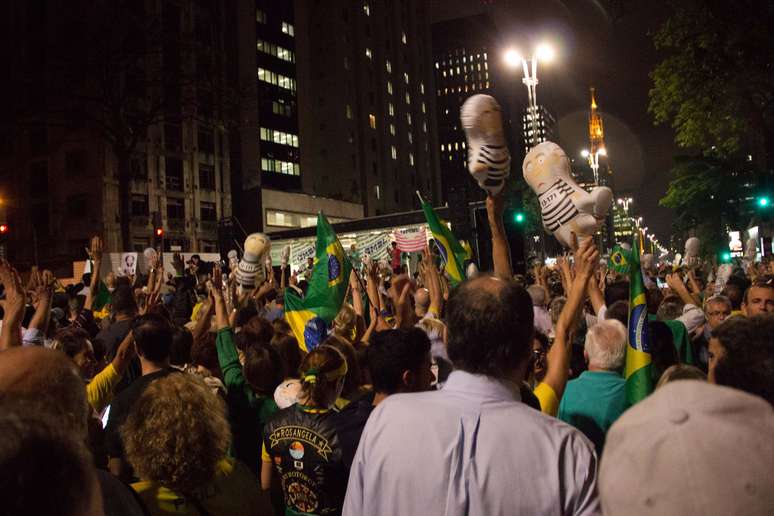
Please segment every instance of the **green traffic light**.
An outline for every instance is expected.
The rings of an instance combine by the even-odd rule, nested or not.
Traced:
[[[722,255],[722,260],[725,262],[730,262],[731,258],[731,254],[728,252],[724,252]]]
[[[522,213],[516,213],[514,218],[517,223],[522,223],[524,220],[524,214]]]
[[[769,198],[764,196],[765,197],[759,197],[758,200],[758,205],[761,207],[766,207],[770,204],[770,200]]]

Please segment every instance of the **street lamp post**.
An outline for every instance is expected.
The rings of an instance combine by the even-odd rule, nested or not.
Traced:
[[[530,59],[526,59],[514,49],[510,49],[505,53],[504,58],[507,65],[512,68],[517,68],[521,63],[523,71],[522,83],[526,85],[528,92],[529,111],[531,120],[532,134],[531,142],[533,147],[539,143],[538,137],[536,89],[539,82],[537,76],[537,68],[538,60],[549,61],[553,58],[553,51],[548,45],[542,44],[535,51]]]
[[[595,185],[599,185],[599,178],[598,174],[599,166],[599,155],[607,156],[606,148],[601,148],[592,153],[585,149],[581,150],[581,156],[587,159],[592,170],[594,177],[594,181]]]

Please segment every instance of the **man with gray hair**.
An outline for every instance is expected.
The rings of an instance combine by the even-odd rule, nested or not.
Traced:
[[[624,363],[627,341],[627,332],[625,326],[616,320],[606,319],[589,328],[586,336],[584,355],[588,365],[588,370],[582,373],[577,379],[569,381],[559,407],[558,418],[578,428],[594,443],[598,454],[602,452],[607,431],[626,408],[625,395],[625,381],[620,373]]]
[[[733,309],[731,300],[727,297],[723,295],[716,295],[705,300],[703,313],[706,319],[702,332],[692,339],[692,346],[694,355],[697,361],[696,365],[702,369],[705,373],[708,371],[709,357],[709,353],[708,349],[712,331],[716,328],[731,315]]]

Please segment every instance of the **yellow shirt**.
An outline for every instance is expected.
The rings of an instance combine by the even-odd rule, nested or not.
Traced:
[[[544,413],[555,417],[557,415],[559,406],[559,401],[552,387],[545,383],[541,382],[533,390],[533,392],[540,402],[541,410]]]
[[[86,386],[88,402],[95,411],[99,413],[111,402],[114,392],[115,387],[121,379],[121,374],[120,376],[114,367],[111,362],[105,368],[92,378],[92,379]]]
[[[194,503],[153,481],[142,481],[132,484],[132,488],[137,492],[152,516],[177,515],[200,515],[197,504],[212,516],[221,515],[263,515],[271,513],[263,499],[256,479],[245,465],[230,458],[224,458],[217,464],[215,478],[191,495],[198,502]]]

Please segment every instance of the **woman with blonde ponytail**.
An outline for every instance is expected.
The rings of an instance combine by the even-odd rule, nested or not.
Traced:
[[[307,354],[300,367],[301,391],[298,397],[299,402],[279,412],[264,426],[261,478],[261,485],[264,490],[270,490],[274,472],[280,476],[285,504],[285,514],[340,514],[346,489],[348,471],[342,459],[342,454],[333,415],[335,411],[334,403],[341,394],[347,372],[347,361],[340,351],[331,346],[321,345]]]

